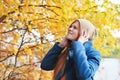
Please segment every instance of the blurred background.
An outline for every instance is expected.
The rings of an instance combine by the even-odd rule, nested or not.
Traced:
[[[76,19],[82,18],[90,20],[97,28],[99,32],[99,37],[94,40],[95,48],[101,52],[103,58],[100,67],[96,73],[95,78],[95,80],[120,80],[120,26],[120,0],[0,0],[0,54],[0,80],[52,80],[52,75],[53,71],[47,71],[41,70],[40,65],[41,62],[43,58],[47,52],[53,45],[56,41],[61,41],[61,38],[65,35],[70,24]]]

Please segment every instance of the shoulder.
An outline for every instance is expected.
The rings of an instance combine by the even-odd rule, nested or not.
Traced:
[[[96,50],[93,45],[93,41],[89,41],[84,44],[86,51],[87,56],[90,57],[97,57],[101,58],[102,56],[100,52],[101,51]]]
[[[102,57],[101,53],[100,52],[100,51],[93,49],[92,49],[86,53],[88,57],[88,59],[94,59],[98,61],[101,61]]]

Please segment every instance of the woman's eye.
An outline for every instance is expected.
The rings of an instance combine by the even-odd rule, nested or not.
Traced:
[[[73,26],[68,27],[71,28]]]
[[[75,29],[77,29],[77,27],[75,26],[72,27]]]

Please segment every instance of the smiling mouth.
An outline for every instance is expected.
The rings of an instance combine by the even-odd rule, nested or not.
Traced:
[[[68,36],[72,36],[72,34],[70,33],[68,33]]]
[[[68,34],[72,34],[72,32],[68,32]]]
[[[73,35],[70,33],[68,33],[68,35]]]

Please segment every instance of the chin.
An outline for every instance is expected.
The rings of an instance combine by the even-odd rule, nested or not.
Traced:
[[[71,41],[76,41],[71,37],[67,36],[67,39]]]

